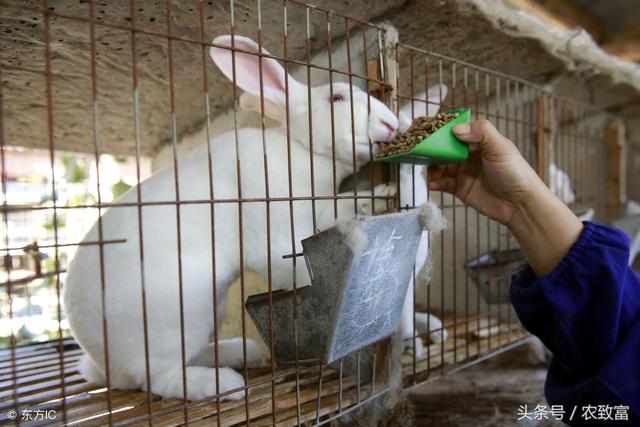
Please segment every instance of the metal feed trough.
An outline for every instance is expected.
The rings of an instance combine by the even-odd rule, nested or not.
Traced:
[[[613,221],[612,225],[622,230],[630,238],[629,259],[629,265],[632,265],[636,257],[640,252],[640,214],[619,218]]]
[[[304,255],[312,284],[293,291],[277,291],[272,293],[274,350],[278,363],[289,363],[295,360],[318,360],[329,363],[393,334],[398,326],[423,227],[417,209],[410,212],[355,219],[312,236],[302,241]],[[266,344],[270,344],[268,292],[248,297],[246,307]],[[294,294],[297,301],[294,308]]]
[[[465,263],[465,268],[472,279],[475,282],[480,293],[488,303],[495,304],[509,303],[509,289],[512,275],[520,271],[526,267],[527,262],[520,248],[505,250],[493,250],[470,260]]]
[[[465,264],[465,268],[469,276],[475,283],[480,293],[485,299],[487,303],[494,304],[506,304],[510,303],[510,299],[509,290],[512,276],[525,268],[527,264],[526,258],[520,248],[515,248],[504,250],[492,250],[469,260]],[[580,221],[587,221],[592,219],[594,215],[594,208],[586,208],[574,212]]]

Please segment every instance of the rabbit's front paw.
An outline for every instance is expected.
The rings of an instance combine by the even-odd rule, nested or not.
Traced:
[[[380,184],[374,187],[373,194],[375,198],[373,201],[374,205],[373,213],[376,214],[383,213],[389,210],[388,200],[380,197],[392,197],[396,195],[397,189],[395,185],[384,184]],[[372,201],[370,198],[364,198],[358,200],[358,213],[362,215],[372,215],[372,210],[371,205]],[[363,195],[370,196],[370,192],[363,192]]]
[[[374,189],[374,197],[394,197],[397,193],[397,186],[388,184],[378,184]],[[374,212],[376,214],[385,212],[389,210],[388,200],[382,199],[374,199]]]

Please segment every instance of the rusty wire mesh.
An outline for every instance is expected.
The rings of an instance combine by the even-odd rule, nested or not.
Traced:
[[[263,162],[264,196],[216,197],[212,168],[217,146],[206,142],[220,133],[213,124],[212,99],[220,95],[209,88],[212,65],[207,54],[211,32],[238,34],[233,0],[228,5],[228,28],[207,29],[208,4],[195,1],[189,23],[200,36],[193,38],[174,28],[171,1],[155,6],[165,17],[161,27],[139,26],[137,1],[130,1],[126,23],[99,19],[96,2],[90,1],[83,13],[53,9],[46,0],[37,5],[1,1],[3,10],[17,19],[37,14],[42,32],[41,46],[44,110],[48,133],[42,136],[49,160],[48,200],[30,205],[11,204],[8,195],[7,153],[24,142],[6,135],[5,126],[18,112],[6,100],[14,89],[5,83],[17,69],[2,62],[1,76],[0,132],[2,149],[3,231],[3,318],[9,320],[9,335],[0,354],[0,416],[5,420],[9,410],[56,410],[55,423],[140,424],[324,424],[388,392],[394,368],[400,368],[405,387],[436,378],[522,343],[528,337],[503,295],[514,266],[506,262],[483,266],[476,278],[464,264],[492,251],[513,253],[517,246],[504,226],[485,217],[445,194],[427,194],[441,206],[450,224],[446,232],[429,238],[431,252],[428,284],[415,280],[413,312],[437,314],[445,325],[418,332],[416,324],[401,359],[393,359],[390,343],[376,344],[371,362],[361,364],[360,352],[347,363],[276,365],[273,356],[267,367],[253,369],[247,364],[247,337],[249,325],[242,305],[226,309],[240,313],[243,361],[238,370],[246,380],[246,386],[197,400],[163,399],[155,394],[149,366],[147,304],[143,272],[139,279],[146,368],[142,391],[111,388],[107,316],[102,316],[99,334],[104,338],[105,386],[87,383],[78,373],[78,361],[82,351],[66,329],[60,297],[68,262],[67,249],[85,246],[97,247],[102,305],[108,285],[104,261],[105,248],[122,244],[133,237],[104,235],[101,215],[108,209],[131,209],[130,221],[136,224],[140,273],[144,271],[145,250],[143,224],[148,210],[167,206],[174,209],[177,249],[178,271],[182,271],[183,255],[180,214],[189,206],[205,206],[210,213],[210,242],[215,242],[215,210],[222,206],[236,206],[240,212],[262,205],[265,212],[267,271],[264,290],[272,291],[271,262],[274,256],[287,260],[294,288],[308,284],[296,282],[296,269],[303,269],[298,242],[317,231],[317,211],[323,203],[331,203],[334,219],[344,219],[339,202],[349,203],[348,214],[358,213],[358,201],[380,199],[372,190],[376,184],[404,179],[396,167],[371,167],[359,180],[369,185],[364,197],[355,179],[342,186],[337,177],[334,133],[332,194],[315,194],[314,155],[309,158],[311,193],[300,195],[292,191],[291,156],[287,160],[289,194],[270,195],[266,153]],[[281,62],[287,70],[298,68],[300,82],[315,82],[313,74],[324,74],[333,97],[333,80],[342,81],[366,89],[370,109],[372,93],[396,112],[409,102],[412,111],[427,102],[445,109],[471,107],[475,119],[487,118],[516,143],[522,154],[577,213],[593,209],[594,219],[607,220],[605,129],[614,117],[591,107],[553,96],[552,92],[528,81],[406,45],[390,45],[384,27],[298,0],[268,3],[283,10],[280,29],[260,21],[261,1],[255,4],[258,19],[254,33],[243,33],[262,45],[265,32],[274,32],[283,44],[267,56]],[[145,96],[137,40],[144,37],[161,41],[166,49],[166,96],[163,107],[170,130],[168,141],[175,194],[162,199],[145,201],[139,186],[133,190],[134,201],[102,201],[100,159],[106,136],[100,125],[109,115],[101,110],[101,51],[96,39],[101,31],[123,32],[129,40],[121,55],[129,56],[129,90],[118,95],[126,110],[132,142],[129,152],[135,159],[137,184],[142,181],[140,162],[146,150],[141,137],[141,98]],[[66,93],[54,92],[56,70],[52,63],[55,26],[84,25],[88,39],[87,68],[76,72],[91,94],[81,115],[90,125],[81,150],[93,156],[97,199],[88,203],[60,202],[56,164],[60,152],[56,110]],[[201,98],[191,100],[201,111],[209,172],[209,197],[181,199],[178,97],[182,88],[199,84]],[[54,292],[56,329],[49,342],[31,342],[18,336],[11,322],[16,318],[13,301],[43,279]],[[98,239],[67,241],[62,235],[59,216],[78,209],[97,221]],[[51,216],[52,227],[45,242],[24,244],[11,238],[11,224],[19,219],[28,226],[41,211]],[[271,254],[270,207],[284,204],[289,212],[290,251]],[[201,77],[186,82],[176,77],[175,50],[186,46]],[[187,395],[183,289],[186,285],[180,273],[176,285],[179,290],[180,342],[182,390]],[[308,203],[313,226],[300,237],[293,223],[295,203]],[[326,64],[313,62],[311,27],[326,30]],[[238,229],[240,305],[248,297],[243,260],[245,249],[242,218]],[[49,255],[48,269],[37,262],[28,265],[29,273],[18,277],[11,271],[32,253]],[[339,27],[346,47],[346,62],[333,57],[335,29]],[[437,85],[446,85],[449,91],[435,102],[415,95]],[[308,127],[336,128],[332,106],[329,122],[318,123],[308,100]],[[388,197],[390,210],[412,209],[417,205],[414,187],[411,202]],[[303,51],[288,52],[289,34],[306,35]],[[216,264],[213,260],[213,319],[220,320],[216,282]],[[239,104],[231,104],[231,131],[239,129]],[[550,170],[551,164],[571,178],[569,185],[555,185],[559,172]],[[226,98],[236,100],[241,93],[237,85],[227,84]],[[285,113],[287,142],[291,144],[288,102]],[[350,173],[358,175],[354,141]],[[260,105],[263,138],[266,127],[264,99]],[[213,328],[215,357],[218,361],[218,330]],[[224,400],[226,395],[240,390],[241,400]],[[237,160],[238,182],[243,164]],[[359,69],[351,54],[357,50]],[[418,352],[418,341],[424,342],[424,351]],[[349,118],[354,129],[353,103]],[[241,150],[242,141],[235,140],[236,150]],[[221,249],[211,244],[212,255]],[[291,22],[294,15],[304,19]]]

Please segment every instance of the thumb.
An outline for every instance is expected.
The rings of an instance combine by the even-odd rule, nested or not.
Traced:
[[[472,144],[479,144],[481,153],[486,156],[491,156],[493,155],[500,156],[511,153],[515,148],[512,142],[501,134],[490,121],[484,119],[465,124],[456,125],[452,129],[453,133],[462,141]]]

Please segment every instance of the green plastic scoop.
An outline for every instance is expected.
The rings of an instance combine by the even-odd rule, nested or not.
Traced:
[[[456,125],[470,122],[471,109],[455,109],[444,112],[448,114],[459,113],[459,116],[425,138],[413,148],[409,151],[387,156],[377,157],[373,160],[378,161],[430,165],[436,165],[457,162],[461,162],[467,159],[469,153],[469,149],[467,145],[456,138],[450,129]]]

